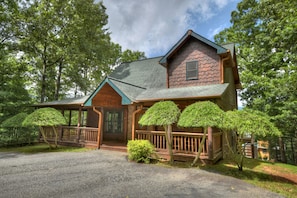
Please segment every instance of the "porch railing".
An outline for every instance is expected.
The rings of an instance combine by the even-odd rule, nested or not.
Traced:
[[[203,133],[195,132],[189,133],[191,132],[172,132],[173,136],[173,142],[172,142],[174,154],[179,154],[196,155],[198,151],[201,140],[203,136]],[[136,130],[135,135],[135,139],[145,139],[150,141],[154,145],[157,150],[161,151],[167,149],[166,144],[165,135],[165,131],[152,131],[140,130]],[[222,132],[216,132],[212,134],[212,144],[209,143],[208,133],[207,135],[205,143],[202,148],[201,158],[207,158],[210,156],[215,157],[222,153]],[[209,152],[214,152],[210,155]],[[211,144],[212,148],[209,148]]]
[[[84,127],[79,127],[63,126],[59,126],[61,127],[56,127],[56,129],[58,133],[58,141],[61,142],[65,142],[80,143],[84,144],[85,143],[91,143],[96,144],[98,139],[98,128]],[[52,127],[43,127],[45,134],[48,140],[54,140],[55,136],[55,134]]]

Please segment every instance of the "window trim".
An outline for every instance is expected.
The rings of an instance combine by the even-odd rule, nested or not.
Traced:
[[[186,80],[198,80],[198,60],[194,60],[190,61],[187,61],[186,64]],[[193,63],[191,64],[195,63],[195,69],[191,69],[191,71],[189,67],[192,66],[194,66],[189,64]],[[191,75],[190,76],[190,72],[196,72],[196,75],[195,76]]]
[[[123,118],[124,114],[122,109],[109,109],[105,111],[104,112],[104,122],[103,131],[104,133],[113,134],[119,134],[123,133]],[[117,119],[115,118],[113,114],[117,114]],[[108,115],[108,114],[112,114],[109,116],[111,116],[109,120]],[[114,130],[114,127],[118,129],[116,130]]]

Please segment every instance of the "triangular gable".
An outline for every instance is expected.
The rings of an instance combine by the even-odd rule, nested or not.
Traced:
[[[121,103],[123,104],[121,105],[127,105],[132,103],[132,101],[117,87],[107,76],[100,84],[96,89],[90,96],[86,101],[84,104],[84,106],[92,106],[92,101],[93,99],[106,83],[110,85],[121,97],[122,99]]]
[[[164,57],[160,60],[160,64],[166,66],[168,58],[169,58],[178,50],[187,42],[189,38],[193,37],[202,42],[216,49],[217,50],[217,54],[222,54],[227,52],[228,50],[225,48],[203,37],[196,33],[191,30],[188,30],[186,34],[176,43]]]

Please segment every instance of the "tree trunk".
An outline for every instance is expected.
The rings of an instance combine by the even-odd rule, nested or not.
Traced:
[[[45,100],[46,92],[46,82],[47,68],[46,53],[47,49],[46,46],[44,46],[43,55],[42,54],[43,64],[42,74],[41,85],[41,90],[40,101],[42,104]]]
[[[58,140],[58,134],[55,126],[52,126],[53,130],[55,134],[55,148],[59,147],[58,146],[57,142]]]
[[[165,138],[167,146],[168,152],[169,152],[170,160],[170,164],[172,165],[174,160],[173,159],[172,143],[172,126],[170,125],[166,125],[165,127],[164,125],[165,133]]]
[[[208,127],[204,127],[203,129],[204,131],[202,139],[199,145],[198,153],[197,154],[192,164],[190,165],[193,166],[198,162],[198,161],[200,157],[202,150],[202,149],[204,146],[206,138],[206,134],[207,134]]]
[[[284,145],[282,137],[279,137],[279,144],[280,150],[281,162],[282,162],[286,163],[287,161],[285,151]]]
[[[55,91],[54,100],[58,100],[59,98],[59,94],[61,86],[61,78],[63,66],[63,60],[62,58],[59,62],[58,71],[56,82]]]
[[[42,126],[38,127],[40,128],[40,131],[43,137],[44,142],[48,144],[51,150],[52,147],[50,143],[48,142],[44,131]]]

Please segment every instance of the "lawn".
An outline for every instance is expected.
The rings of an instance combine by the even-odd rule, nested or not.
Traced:
[[[33,145],[26,146],[20,147],[6,147],[0,148],[0,152],[16,152],[28,154],[40,153],[51,152],[81,152],[91,150],[87,148],[72,147],[66,146],[58,146],[58,148],[50,149],[48,145],[46,144],[35,144]]]
[[[225,175],[231,176],[240,179],[257,186],[280,194],[290,198],[297,198],[297,166],[287,164],[267,162],[254,159],[245,159],[244,164],[244,171],[238,171],[237,166],[227,161],[221,161],[215,165],[200,166],[200,168],[205,170],[219,173]]]

